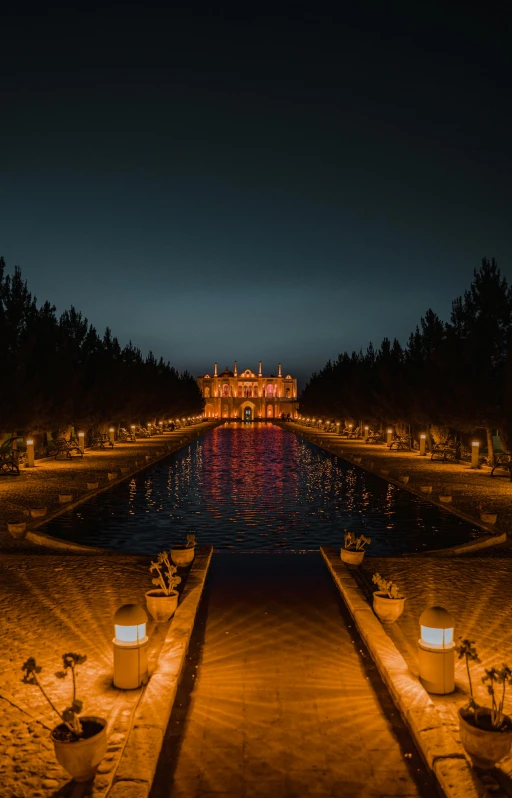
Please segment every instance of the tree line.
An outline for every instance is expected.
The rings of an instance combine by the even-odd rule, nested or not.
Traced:
[[[495,260],[483,259],[468,290],[453,300],[450,321],[445,323],[431,308],[427,311],[403,348],[396,338],[391,342],[386,336],[377,350],[370,342],[365,352],[341,353],[335,362],[330,361],[307,382],[300,401],[300,411],[305,414],[337,419],[363,419],[373,425],[394,425],[423,431],[431,425],[462,435],[474,434],[476,430],[485,430],[489,455],[492,459],[492,435],[498,431],[510,451],[512,446],[512,289],[502,275]]]
[[[5,260],[0,257],[0,431],[14,430],[21,434],[43,430],[58,434],[72,426],[87,429],[113,424],[143,423],[158,418],[169,418],[202,412],[203,400],[196,380],[187,372],[180,373],[161,357],[158,361],[151,351],[146,357],[130,342],[123,349],[108,326],[102,337],[82,314],[72,306],[57,317],[55,307],[48,300],[38,307],[36,297],[30,292],[18,266],[12,275],[7,274]]]

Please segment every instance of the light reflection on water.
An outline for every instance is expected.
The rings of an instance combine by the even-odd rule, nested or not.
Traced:
[[[47,524],[44,530],[49,534],[87,544],[135,552],[154,554],[175,542],[184,542],[188,533],[194,532],[199,543],[212,544],[216,549],[267,552],[299,552],[317,549],[321,545],[341,545],[345,528],[370,536],[373,540],[367,555],[382,556],[444,547],[467,541],[479,533],[473,527],[422,499],[321,450],[291,433],[271,424],[233,424],[218,427],[164,460]]]

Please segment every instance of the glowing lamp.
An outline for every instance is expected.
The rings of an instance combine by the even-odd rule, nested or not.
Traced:
[[[78,432],[78,437],[79,447],[82,453],[84,453],[85,449],[85,433],[83,432]]]
[[[33,439],[27,439],[26,444],[27,463],[27,467],[33,468],[35,464],[34,443]]]
[[[144,609],[138,604],[126,604],[119,608],[114,616],[115,636],[113,640],[114,656],[114,686],[120,689],[135,689],[148,682],[148,638],[146,634],[147,615]]]
[[[386,432],[386,444],[387,446],[391,446],[392,441],[392,437],[393,431],[391,428],[388,428]]]
[[[114,428],[110,427],[112,428],[109,428],[109,438],[111,443],[114,443]]]
[[[159,425],[162,426],[163,424],[163,422],[161,421],[159,421]]]
[[[454,618],[447,610],[439,606],[435,606],[425,610],[419,618],[421,635],[418,644],[419,679],[427,691],[434,694],[447,694],[454,691]]]
[[[364,441],[366,442],[368,438],[369,431],[369,427],[367,425],[365,426],[364,427]]]
[[[426,455],[426,435],[421,433],[420,438],[420,449],[419,453],[421,457]]]
[[[471,456],[471,468],[479,468],[479,441],[472,441]]]

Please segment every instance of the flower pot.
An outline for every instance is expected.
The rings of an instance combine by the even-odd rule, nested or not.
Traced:
[[[432,486],[420,486],[420,491],[425,494],[431,494],[432,492]]]
[[[105,755],[107,748],[106,720],[102,718],[89,716],[80,718],[84,731],[84,737],[74,741],[59,740],[59,732],[66,729],[65,724],[61,724],[52,731],[50,736],[54,744],[56,757],[61,766],[78,782],[86,782],[94,777],[98,766]]]
[[[497,518],[497,514],[493,513],[485,513],[483,511],[480,515],[480,518],[483,523],[491,524],[491,525],[496,523]]]
[[[380,469],[380,473],[385,476],[389,475],[389,470],[387,469]]]
[[[156,589],[146,592],[145,597],[148,610],[152,618],[157,622],[167,622],[172,616],[176,610],[178,603],[179,595],[178,591],[172,591],[169,595],[165,594],[163,590],[159,589]]]
[[[194,558],[195,550],[193,546],[188,548],[184,546],[175,546],[170,549],[171,558],[176,566],[181,567],[185,567],[191,564]]]
[[[354,462],[358,464],[361,463],[362,458],[359,456],[354,456],[353,458]]]
[[[464,709],[459,709],[459,721],[460,739],[474,766],[487,769],[491,768],[509,753],[512,745],[512,720],[507,716],[503,716],[507,724],[507,731],[502,731],[491,728],[490,717],[490,712],[487,708],[483,708],[478,712],[483,721],[488,720],[488,728],[480,728],[474,724],[474,714]]]
[[[405,476],[400,476],[399,479],[403,484],[407,484],[409,482],[409,478],[411,478],[407,475],[403,475]]]
[[[107,475],[107,479],[110,481],[112,481],[118,477],[118,473],[116,472],[108,472]]]
[[[22,537],[26,530],[26,522],[22,522],[18,523],[8,523],[8,530],[12,537],[17,538]]]
[[[73,498],[73,494],[59,494],[58,499],[59,503],[64,504],[62,503],[67,503],[71,502]]]
[[[97,482],[90,482],[86,483],[87,490],[94,490],[98,488],[99,487],[99,483]]]
[[[450,495],[439,495],[439,501],[446,504],[452,502],[452,496]]]
[[[30,510],[30,514],[32,518],[38,518],[46,516],[47,512],[47,507],[43,507],[41,508],[34,508]]]
[[[124,466],[126,467],[121,467],[120,470],[121,474],[125,475],[129,473],[131,469],[129,466]]]
[[[373,593],[373,608],[382,623],[392,623],[396,621],[403,612],[404,608],[405,598],[389,598],[384,591],[377,591]]]
[[[346,549],[342,547],[340,551],[341,560],[348,564],[358,566],[356,565],[360,565],[363,560],[365,552],[364,550]]]

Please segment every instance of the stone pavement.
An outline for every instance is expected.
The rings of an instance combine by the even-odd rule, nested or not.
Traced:
[[[353,626],[319,554],[304,555],[214,555],[205,594],[189,651],[192,657],[179,689],[150,798],[289,798],[309,795],[372,798],[388,796],[438,796],[434,785]]]

